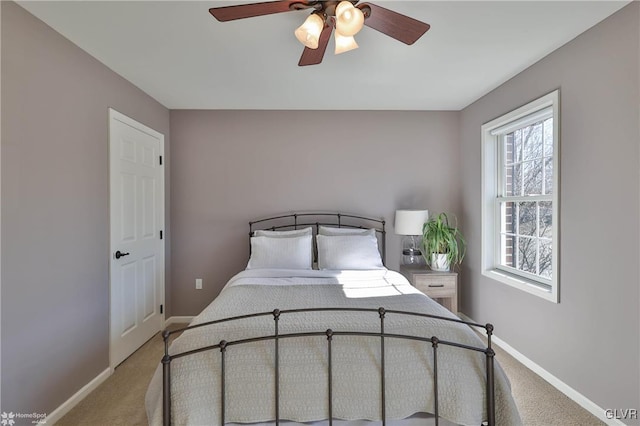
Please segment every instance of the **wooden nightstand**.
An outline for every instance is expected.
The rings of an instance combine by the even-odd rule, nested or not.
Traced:
[[[405,276],[412,285],[425,294],[444,306],[455,314],[457,314],[458,308],[457,279],[457,272],[439,272],[433,271],[424,266],[408,266],[402,265],[400,268],[400,273]]]

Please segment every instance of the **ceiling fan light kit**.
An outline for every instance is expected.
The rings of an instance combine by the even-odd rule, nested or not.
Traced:
[[[428,24],[379,6],[369,3],[357,4],[358,0],[329,1],[309,0],[283,0],[212,8],[208,11],[218,20],[222,22],[252,17],[305,9],[314,9],[313,13],[307,17],[303,24],[294,31],[295,36],[305,47],[298,66],[314,65],[321,63],[332,31],[335,26],[335,55],[359,48],[354,37],[365,25],[408,45],[415,43],[430,27]]]

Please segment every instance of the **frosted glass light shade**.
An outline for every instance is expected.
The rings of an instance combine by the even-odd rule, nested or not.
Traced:
[[[304,23],[299,27],[294,32],[297,39],[305,46],[312,49],[317,49],[318,47],[320,35],[324,27],[324,20],[318,15],[314,13],[307,17]]]
[[[342,1],[336,9],[336,28],[343,36],[353,36],[361,30],[364,24],[364,13],[358,8],[354,7],[352,3],[348,1]]]
[[[396,210],[395,217],[395,234],[400,235],[422,235],[423,231],[423,226],[428,220],[428,210]]]
[[[341,15],[345,10],[352,8],[354,8],[353,4],[349,1],[345,0],[339,3],[336,7],[335,12],[335,16],[337,17]]]
[[[353,36],[345,36],[341,34],[337,29],[334,36],[335,40],[335,55],[339,54],[355,49],[359,47],[355,40]]]

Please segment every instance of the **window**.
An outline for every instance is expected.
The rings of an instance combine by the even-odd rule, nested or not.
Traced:
[[[559,302],[558,281],[558,233],[559,119],[559,92],[555,91],[482,126],[482,201],[482,270],[484,275],[554,302]]]

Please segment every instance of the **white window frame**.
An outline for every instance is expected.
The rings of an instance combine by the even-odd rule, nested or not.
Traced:
[[[559,166],[560,150],[559,130],[560,126],[559,89],[485,124],[481,127],[482,189],[482,201],[481,216],[482,228],[481,269],[484,276],[511,286],[555,303],[559,303],[559,248],[560,234],[559,197],[560,189],[559,180],[560,170]],[[498,199],[502,177],[502,159],[501,136],[517,127],[521,127],[534,122],[545,116],[551,111],[553,118],[553,156],[552,165],[553,169],[552,184],[552,269],[551,278],[547,279],[521,271],[515,271],[500,265],[500,233],[501,219]],[[537,201],[535,196],[523,197],[522,201]]]

